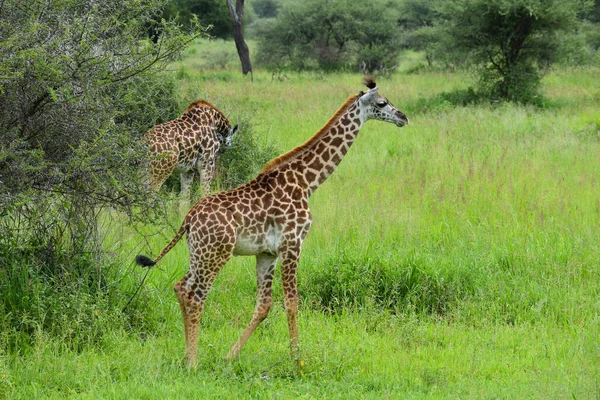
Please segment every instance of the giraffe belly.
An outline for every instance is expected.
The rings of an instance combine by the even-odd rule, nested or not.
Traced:
[[[236,237],[236,241],[233,253],[234,256],[243,255],[255,255],[263,253],[277,254],[277,250],[280,240],[280,236],[277,229],[275,227],[271,227],[266,233],[258,234],[254,234],[243,232],[239,232]]]
[[[183,162],[180,160],[174,172],[179,173],[185,172],[189,172],[194,170],[195,165],[196,164],[192,163]]]

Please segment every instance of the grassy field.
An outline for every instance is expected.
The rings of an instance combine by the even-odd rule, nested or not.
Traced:
[[[256,332],[235,362],[223,363],[223,358],[251,317],[255,300],[255,274],[253,258],[234,258],[221,273],[208,299],[201,326],[199,368],[193,371],[182,366],[184,345],[182,323],[172,284],[184,274],[188,264],[187,247],[181,242],[150,274],[146,287],[148,313],[158,324],[150,333],[107,328],[102,342],[75,352],[66,344],[40,334],[34,348],[19,354],[0,354],[0,397],[13,398],[373,398],[481,398],[600,399],[600,69],[584,69],[557,69],[544,79],[545,108],[505,104],[456,106],[439,98],[440,93],[469,87],[472,78],[468,74],[441,72],[400,73],[379,79],[380,93],[408,115],[411,124],[403,129],[379,122],[368,122],[337,172],[310,198],[313,226],[304,244],[299,273],[301,365],[297,370],[289,359],[288,335],[279,282],[274,287],[275,308]],[[235,70],[205,64],[201,46],[197,46],[177,69],[184,95],[204,98],[238,118],[251,118],[255,133],[282,152],[302,143],[324,124],[348,96],[361,90],[361,75],[273,74],[257,70],[252,83]],[[146,226],[136,233],[126,228],[111,233],[106,245],[134,277],[142,277],[130,262],[138,251],[155,256],[172,236],[173,229]],[[174,214],[172,226],[178,228],[180,217]]]

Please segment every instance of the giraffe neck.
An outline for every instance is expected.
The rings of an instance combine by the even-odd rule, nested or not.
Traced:
[[[219,111],[215,109],[211,109],[212,124],[210,124],[214,127],[217,132],[225,133],[229,128],[230,127],[230,123],[228,119]]]
[[[302,155],[301,159],[304,166],[303,173],[305,179],[308,184],[307,191],[308,197],[333,173],[344,157],[355,140],[362,125],[362,121],[360,117],[360,110],[357,101],[344,113],[336,121],[332,121],[331,126],[322,133],[317,141]]]
[[[301,174],[303,179],[298,179],[309,197],[334,171],[341,162],[356,138],[364,120],[358,102],[358,96],[351,96],[323,128],[304,144],[274,160],[265,167],[264,172],[270,171],[274,169],[287,170],[293,170],[296,175]]]

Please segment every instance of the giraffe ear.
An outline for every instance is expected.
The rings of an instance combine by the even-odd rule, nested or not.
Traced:
[[[378,89],[378,87],[374,87],[366,92],[365,94],[361,96],[360,101],[365,104],[373,103],[377,97]]]
[[[231,135],[235,134],[238,130],[239,127],[237,123],[231,130],[230,136]]]

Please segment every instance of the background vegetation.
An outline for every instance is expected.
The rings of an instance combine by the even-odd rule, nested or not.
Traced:
[[[461,93],[458,100],[468,102],[491,98],[532,103],[539,102],[540,79],[553,63],[588,64],[599,63],[600,29],[597,0],[573,0],[556,2],[520,0],[459,0],[448,2],[433,0],[367,0],[360,3],[344,0],[314,0],[299,2],[284,0],[251,0],[246,8],[246,37],[257,41],[256,61],[259,65],[280,74],[290,71],[360,71],[366,73],[387,74],[398,67],[398,55],[407,49],[421,51],[425,54],[428,68],[459,68],[474,71],[478,77],[470,91]],[[211,32],[217,38],[231,37],[225,6],[217,0],[178,0],[170,3],[165,16],[177,16],[182,23],[187,24],[193,12],[200,14],[201,21],[215,24]]]
[[[312,0],[303,2],[286,3],[278,13],[277,18],[264,21],[256,28],[259,45],[257,59],[264,64],[276,68],[290,68],[298,70],[317,69],[327,71],[359,68],[365,71],[381,71],[394,66],[400,49],[397,25],[398,11],[382,1],[368,1],[366,4],[343,0],[331,2]]]
[[[181,221],[177,200],[168,194],[176,179],[157,197],[149,196],[141,182],[139,138],[150,125],[177,116],[191,101],[204,97],[242,126],[233,149],[223,154],[217,191],[250,179],[268,158],[300,144],[320,128],[349,95],[361,91],[359,66],[348,62],[330,74],[320,69],[317,58],[300,74],[289,65],[255,69],[253,83],[240,74],[232,41],[196,39],[176,62],[176,54],[191,37],[174,28],[148,29],[148,22],[165,10],[157,3],[108,3],[102,15],[78,1],[53,3],[51,8],[26,9],[9,2],[2,3],[1,47],[10,57],[1,58],[0,215],[0,398],[302,397],[355,398],[437,397],[594,398],[600,395],[599,311],[600,175],[600,88],[595,39],[598,7],[582,8],[571,36],[561,35],[561,52],[539,71],[536,101],[497,102],[501,97],[480,84],[479,67],[440,57],[436,20],[444,15],[434,2],[393,2],[397,10],[398,67],[377,79],[382,93],[407,114],[412,124],[401,130],[386,124],[369,122],[339,169],[310,199],[314,224],[305,244],[299,272],[302,366],[296,369],[289,360],[286,322],[279,281],[275,286],[276,307],[250,340],[239,361],[227,364],[221,361],[250,318],[255,302],[255,267],[251,258],[236,258],[222,271],[210,295],[202,322],[200,366],[196,371],[183,368],[183,331],[171,285],[185,273],[188,263],[187,246],[179,244],[150,274],[131,304],[123,310],[144,277],[131,261],[140,252],[156,254],[172,236]],[[262,29],[297,6],[284,1],[255,1],[248,4],[256,19],[248,25],[252,56],[259,59]],[[163,32],[175,47],[163,65],[150,63],[167,42],[153,42],[152,32]],[[111,84],[114,72],[135,64],[143,71],[130,78]],[[36,117],[24,118],[39,95],[46,99]],[[123,5],[132,24],[113,30]],[[150,212],[161,217],[147,223],[134,222]],[[116,61],[114,54],[127,54],[131,62]],[[403,10],[421,10],[422,21]],[[72,51],[60,42],[82,44]],[[73,71],[73,64],[97,56]],[[105,40],[125,47],[103,46]]]

